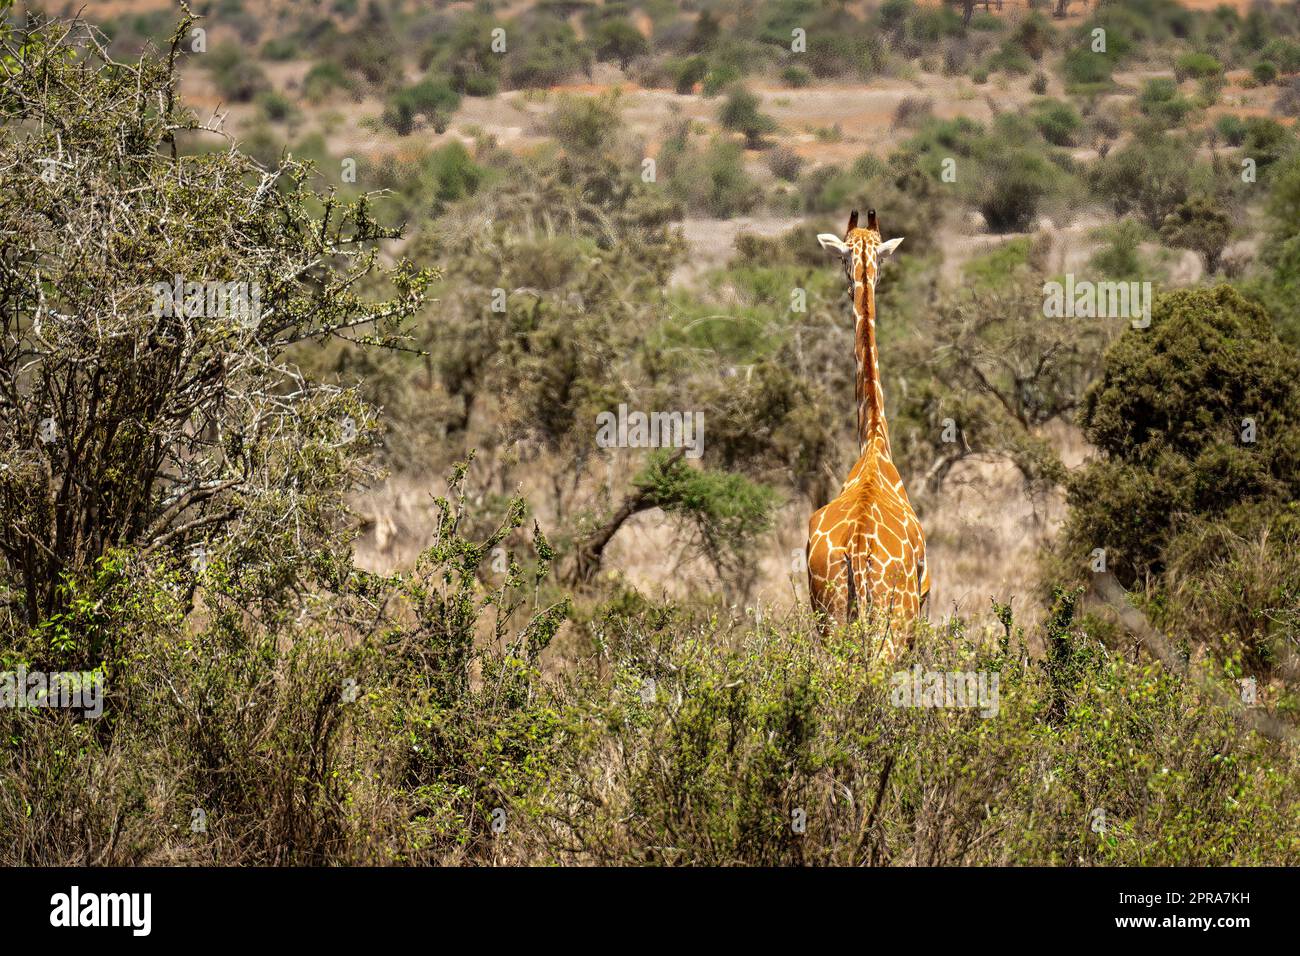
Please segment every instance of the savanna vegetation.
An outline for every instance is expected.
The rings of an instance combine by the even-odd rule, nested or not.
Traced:
[[[732,3],[489,4],[453,11],[394,0],[268,5],[222,0],[99,20],[18,15],[0,0],[0,579],[0,671],[93,672],[106,688],[101,718],[54,708],[0,708],[0,861],[8,864],[1241,865],[1299,862],[1300,440],[1300,156],[1293,131],[1300,34],[1295,8],[1265,4],[1195,13],[1169,0],[1116,3]],[[975,599],[932,607],[901,660],[880,659],[880,635],[859,623],[822,635],[805,608],[801,528],[853,464],[853,349],[843,272],[815,242],[854,208],[878,208],[887,234],[906,237],[879,284],[884,385],[896,459],[939,554],[939,586],[958,564],[1011,561],[962,510],[966,487],[987,471],[1007,478],[1007,511],[1028,502],[1035,543],[1016,589],[979,577]],[[702,416],[700,451],[600,447],[593,422],[622,405]],[[1047,317],[1043,286],[1066,276],[1155,285],[1149,316]],[[791,116],[831,89],[904,89],[872,134]],[[906,706],[896,676],[913,670],[994,676],[996,692],[979,707]],[[257,289],[256,307],[214,312],[187,283]]]

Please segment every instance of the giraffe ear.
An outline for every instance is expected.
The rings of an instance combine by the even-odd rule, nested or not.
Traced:
[[[899,237],[880,243],[877,249],[877,254],[881,257],[891,255],[903,240],[903,237]]]
[[[824,248],[833,249],[843,255],[849,251],[849,247],[837,236],[828,233],[826,234],[818,234],[817,239],[820,245]]]

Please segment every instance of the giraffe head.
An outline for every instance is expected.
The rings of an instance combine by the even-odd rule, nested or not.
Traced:
[[[879,274],[879,267],[884,258],[891,254],[903,240],[901,236],[883,242],[875,209],[869,209],[867,216],[867,227],[858,228],[858,211],[854,210],[850,216],[846,233],[843,239],[829,233],[819,234],[817,238],[822,247],[836,250],[841,256],[848,280],[852,286],[859,282],[868,283],[874,290]]]

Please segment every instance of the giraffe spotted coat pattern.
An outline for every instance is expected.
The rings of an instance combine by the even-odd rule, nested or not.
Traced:
[[[852,293],[855,334],[857,424],[860,456],[837,497],[811,516],[807,557],[811,602],[825,624],[870,616],[901,626],[917,618],[930,589],[924,534],[892,458],[877,354],[875,290],[881,261],[901,243],[901,238],[883,242],[874,209],[870,211],[866,228],[858,228],[858,213],[853,211],[844,239],[826,233],[817,237],[823,246],[840,252]]]

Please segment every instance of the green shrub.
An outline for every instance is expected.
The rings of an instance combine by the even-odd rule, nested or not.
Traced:
[[[1154,78],[1146,82],[1138,98],[1138,105],[1141,112],[1163,127],[1168,128],[1180,125],[1194,108],[1193,104],[1179,93],[1174,81],[1163,78]]]
[[[409,218],[422,211],[438,215],[450,204],[473,195],[487,182],[491,171],[475,162],[467,149],[457,140],[427,153],[415,162],[387,158],[375,171],[376,187],[392,191],[399,199],[403,216]]]
[[[1224,114],[1216,123],[1216,131],[1229,146],[1238,147],[1245,141],[1247,130],[1245,122],[1237,114]]]
[[[234,102],[249,102],[259,93],[270,89],[269,80],[260,65],[247,59],[239,46],[228,43],[216,47],[203,56],[202,64],[209,70],[213,82],[221,96]]]
[[[350,76],[358,77],[375,88],[390,89],[402,80],[404,71],[399,51],[388,38],[373,30],[360,29],[341,36],[334,45],[331,55]]]
[[[766,162],[769,169],[777,178],[790,182],[796,182],[803,165],[803,160],[797,153],[786,147],[778,146],[767,153]]]
[[[1189,52],[1178,57],[1175,67],[1175,77],[1179,82],[1191,78],[1199,79],[1221,75],[1224,69],[1222,63],[1212,55],[1202,52]]]
[[[353,81],[338,64],[331,61],[320,61],[313,65],[304,77],[303,86],[303,95],[309,101],[318,104],[330,100],[338,90],[351,92],[354,87]]]
[[[615,96],[585,97],[566,95],[560,99],[547,121],[547,129],[566,150],[582,155],[592,155],[611,148],[615,143],[621,124],[618,100]]]
[[[630,20],[620,17],[611,17],[602,20],[595,31],[592,42],[597,59],[604,61],[617,61],[622,69],[627,68],[633,58],[649,53],[649,44],[645,37]]]
[[[1218,270],[1219,260],[1232,232],[1232,225],[1228,214],[1214,198],[1204,195],[1191,197],[1172,211],[1162,223],[1160,233],[1165,242],[1175,247],[1192,249],[1201,255],[1208,273],[1212,274]]]
[[[1292,151],[1295,145],[1294,135],[1288,128],[1273,120],[1262,117],[1248,117],[1245,121],[1245,136],[1242,143],[1243,154],[1254,159],[1258,168],[1266,169],[1285,157]]]
[[[1300,547],[1300,511],[1294,503],[1281,510],[1257,507],[1240,509],[1230,522],[1205,519],[1192,520],[1173,540],[1168,550],[1163,599],[1156,606],[1160,626],[1209,648],[1220,659],[1240,666],[1242,673],[1269,673],[1283,665],[1300,634],[1300,566],[1290,558]],[[1299,701],[1292,695],[1289,708],[1293,714]]]
[[[16,612],[32,628],[63,609],[61,583],[78,588],[110,549],[138,549],[173,570],[186,569],[177,586],[192,586],[191,551],[199,547],[228,566],[252,607],[259,592],[268,600],[292,583],[292,563],[306,564],[339,533],[340,488],[366,472],[362,456],[373,435],[373,421],[352,389],[315,384],[290,367],[286,343],[298,336],[328,336],[358,323],[378,321],[375,341],[393,341],[398,323],[415,309],[428,278],[404,262],[383,272],[359,245],[397,234],[373,221],[364,203],[335,201],[324,214],[300,163],[280,158],[269,173],[237,149],[194,155],[166,148],[173,131],[193,118],[173,97],[178,80],[163,61],[126,66],[53,58],[42,73],[9,71],[0,98],[0,148],[9,164],[16,149],[55,149],[55,138],[86,161],[40,190],[40,167],[15,162],[11,194],[31,196],[28,207],[0,203],[1,232],[26,244],[33,256],[17,267],[20,281],[1,292],[11,349],[0,353],[0,378],[41,338],[39,309],[58,310],[66,334],[44,348],[43,377],[63,398],[55,410],[43,389],[14,391],[3,406],[5,443],[0,446],[0,501],[17,510],[0,521],[0,623]],[[79,436],[76,458],[59,465],[62,478],[85,490],[53,509],[50,472],[24,449],[50,415],[60,435]],[[376,292],[361,298],[342,285],[316,286],[339,269],[354,282],[373,272]],[[241,446],[200,437],[191,424],[200,418]],[[354,422],[351,445],[337,441],[345,416]],[[294,263],[320,260],[322,272],[310,278]],[[288,508],[294,516],[292,533],[282,523]],[[275,574],[261,558],[278,555]],[[374,299],[392,285],[393,301]],[[39,269],[39,281],[28,283],[27,269]],[[35,115],[47,118],[21,135]],[[135,235],[129,244],[104,237]]]
[[[435,75],[446,76],[453,90],[463,95],[489,96],[495,93],[501,82],[505,57],[492,49],[493,31],[500,25],[491,15],[476,11],[456,18],[449,29],[437,31],[427,46],[421,51],[418,62],[421,69]]]
[[[1078,113],[1070,104],[1054,100],[1048,100],[1034,104],[1031,115],[1034,123],[1041,135],[1050,143],[1057,146],[1073,146],[1084,123]]]
[[[1300,77],[1294,77],[1285,85],[1275,101],[1274,110],[1281,115],[1293,117],[1300,117]]]
[[[1090,178],[1094,191],[1111,205],[1116,214],[1121,216],[1133,212],[1139,213],[1150,228],[1158,230],[1167,215],[1188,198],[1191,188],[1191,176],[1186,149],[1179,141],[1167,136],[1156,136],[1133,141],[1120,150],[1109,154],[1090,171]]]
[[[991,71],[998,71],[1015,75],[1026,75],[1035,70],[1035,62],[1031,56],[1024,51],[1022,47],[1009,40],[987,61],[987,68]]]
[[[1184,516],[1220,517],[1254,501],[1282,505],[1300,493],[1300,435],[1292,425],[1300,414],[1300,396],[1293,384],[1300,372],[1300,353],[1278,342],[1265,309],[1224,285],[1211,289],[1171,293],[1157,298],[1150,328],[1127,330],[1107,354],[1103,376],[1085,394],[1078,418],[1086,437],[1103,455],[1071,475],[1069,486],[1070,514],[1063,537],[1080,572],[1093,548],[1105,548],[1107,566],[1127,588],[1163,571],[1169,546]],[[1252,421],[1256,442],[1242,442],[1245,418]]]
[[[1078,89],[1087,90],[1107,87],[1111,84],[1112,62],[1105,54],[1095,53],[1087,48],[1074,47],[1067,52],[1062,61],[1062,74],[1067,86],[1072,92]]]
[[[543,860],[600,865],[941,865],[1278,861],[1296,859],[1295,794],[1285,774],[1270,772],[1274,760],[1294,761],[1289,745],[1252,733],[1236,702],[1236,685],[1223,675],[1127,660],[1088,635],[1096,624],[1077,618],[1073,595],[1060,594],[1041,631],[1050,655],[1039,662],[1023,652],[1025,636],[1005,606],[998,608],[1006,629],[993,648],[960,628],[924,630],[914,655],[890,665],[873,662],[854,632],[817,640],[795,620],[680,638],[690,619],[687,609],[658,607],[633,594],[594,617],[589,627],[612,663],[609,685],[585,676],[565,695],[567,722],[580,727],[588,700],[604,701],[602,732],[571,737],[575,744],[559,751],[557,773],[575,786],[558,815],[541,799],[533,811],[555,825],[536,834]],[[908,706],[899,691],[914,667],[926,672],[997,675],[1000,700],[996,717],[981,718],[979,711]],[[1281,827],[1273,840],[1255,838],[1260,825]],[[1105,808],[1105,826],[1096,833],[1097,808]]]
[[[510,83],[517,88],[544,88],[560,84],[590,65],[590,55],[567,21],[545,16],[538,16],[528,21],[525,29],[516,31],[521,41],[518,48],[512,48],[507,67]]]
[[[761,148],[763,142],[763,136],[777,129],[777,125],[773,119],[759,110],[761,103],[758,97],[741,86],[732,87],[718,112],[718,121],[726,129],[742,133],[745,137],[747,147],[753,149]]]
[[[669,190],[688,208],[701,209],[714,216],[724,218],[751,211],[761,198],[761,192],[745,171],[742,150],[739,144],[716,140],[704,148],[684,149],[675,155],[670,149],[660,162],[669,176]]]
[[[702,94],[709,97],[717,95],[740,80],[741,74],[739,67],[728,64],[724,64],[712,68],[704,77],[702,83]]]
[[[257,95],[256,103],[259,109],[266,118],[273,122],[283,122],[295,115],[297,111],[291,100],[281,93],[274,91],[265,91]]]
[[[701,56],[693,56],[681,62],[675,72],[674,88],[677,93],[684,95],[692,93],[696,84],[703,82],[709,71],[708,60]]]
[[[1100,231],[1107,242],[1090,259],[1090,267],[1108,280],[1142,280],[1150,274],[1139,255],[1139,246],[1149,235],[1136,220],[1126,218]]]
[[[298,45],[294,39],[286,37],[274,37],[261,46],[260,56],[264,59],[277,62],[292,60],[298,56]]]
[[[794,89],[799,89],[809,86],[812,82],[812,75],[806,70],[797,66],[787,66],[781,72],[781,79],[784,84]]]
[[[1261,51],[1261,58],[1275,64],[1282,73],[1295,73],[1300,72],[1300,43],[1295,40],[1282,37],[1275,37],[1266,44]]]
[[[1047,160],[1035,152],[1024,149],[1014,149],[1006,152],[997,163],[983,169],[983,180],[979,187],[978,204],[990,230],[998,232],[1027,230],[1034,222],[1040,201],[1051,191],[1057,177],[1057,171]]]
[[[422,116],[430,120],[436,131],[443,132],[451,114],[459,107],[460,97],[443,78],[427,77],[422,80],[393,94],[389,99],[382,116],[383,123],[402,136],[412,133],[415,118]]]
[[[1252,69],[1252,76],[1257,83],[1261,85],[1269,85],[1276,81],[1279,72],[1276,66],[1270,61],[1258,61]]]
[[[1300,153],[1293,152],[1274,169],[1266,208],[1270,225],[1260,256],[1267,269],[1255,286],[1274,314],[1280,334],[1292,345],[1300,346],[1300,225]]]

